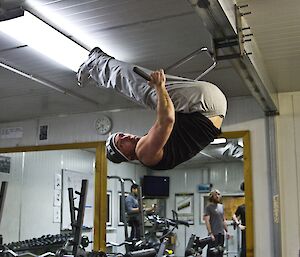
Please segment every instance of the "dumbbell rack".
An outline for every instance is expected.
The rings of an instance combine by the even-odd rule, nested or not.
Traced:
[[[88,180],[82,180],[81,188],[81,192],[75,191],[75,194],[78,194],[80,197],[79,202],[79,206],[77,207],[74,206],[74,199],[73,188],[68,188],[69,198],[71,223],[73,235],[74,237],[71,243],[72,245],[72,256],[76,257],[78,252],[80,248],[82,232],[83,221],[86,202],[87,193],[88,185]],[[76,218],[75,211],[77,211],[77,216]]]
[[[87,192],[88,184],[88,180],[82,180],[81,188],[80,192],[75,191],[75,194],[78,194],[80,197],[79,202],[79,206],[77,207],[74,206],[74,196],[72,188],[68,188],[69,195],[70,209],[71,218],[72,234],[72,239],[67,240],[66,245],[62,248],[55,254],[51,252],[47,252],[43,254],[35,254],[27,251],[31,249],[31,246],[29,246],[25,249],[26,248],[18,249],[17,247],[15,251],[2,244],[0,236],[0,256],[12,256],[16,257],[27,256],[40,256],[44,257],[49,256],[57,256],[61,257],[66,254],[70,256],[71,253],[75,257],[82,256],[80,257],[87,256],[87,254],[82,247],[81,249],[82,230],[84,214],[85,209]],[[0,211],[0,222],[1,218],[4,200],[7,184],[6,182],[2,182],[0,194],[1,202],[0,201],[1,206]],[[67,250],[68,246],[70,246],[70,251]],[[32,241],[31,239],[26,241]],[[17,252],[21,250],[21,253]],[[74,213],[77,212],[77,215]]]
[[[8,182],[4,181],[3,180],[1,184],[0,195],[0,223],[1,225],[2,213],[3,215],[4,204],[6,193],[7,186]],[[0,251],[3,247],[3,239],[1,233],[0,236]]]

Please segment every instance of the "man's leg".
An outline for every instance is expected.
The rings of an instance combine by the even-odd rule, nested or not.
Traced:
[[[244,229],[242,232],[242,239],[241,250],[240,257],[246,257],[246,232]]]
[[[99,51],[92,51],[89,60],[84,63],[80,68],[77,75],[80,83],[84,82],[89,77],[96,82],[96,86],[112,89],[121,94],[153,110],[156,109],[156,91],[148,85],[147,81],[132,71],[135,65],[133,65],[117,60],[103,53],[98,47]],[[222,113],[224,116],[223,109],[226,109],[226,100],[224,96],[216,86],[210,83],[201,81],[196,81],[184,78],[168,75],[166,75],[167,80],[166,84],[166,88],[173,102],[176,111],[186,113],[199,111],[204,114],[207,113],[207,116],[215,116],[215,109],[217,105],[222,105]],[[150,75],[151,71],[147,69],[139,67],[144,71]]]
[[[207,249],[207,257],[214,257],[216,256],[211,249],[216,247],[218,244],[217,238],[215,235],[215,239],[214,241],[210,241],[208,244]]]
[[[78,81],[80,84],[84,83],[88,83],[92,80],[96,82],[96,86],[111,89],[123,95],[140,104],[150,108],[154,110],[156,107],[156,94],[155,90],[148,85],[147,81],[135,73],[134,74],[133,69],[134,65],[119,61],[108,55],[104,53],[98,48],[97,50],[90,53],[90,58],[83,64],[81,66],[77,74]],[[152,72],[142,68],[145,72],[149,73]],[[91,78],[88,80],[87,78]]]
[[[215,256],[222,257],[223,257],[224,247],[224,243],[225,239],[224,235],[220,234],[217,235],[218,246],[222,248],[217,249],[220,251],[218,251],[218,255]]]

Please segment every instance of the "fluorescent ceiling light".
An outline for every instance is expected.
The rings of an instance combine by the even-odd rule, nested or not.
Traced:
[[[36,50],[52,59],[57,62],[69,68],[74,71],[77,71],[79,67],[86,59],[88,55],[88,51],[53,28],[44,22],[28,12],[25,11],[24,16],[9,20],[0,22],[0,30],[6,34],[14,38],[24,44],[28,45]]]
[[[219,144],[226,143],[227,139],[226,141],[226,138],[216,138],[218,139],[214,139],[214,141],[209,144]]]

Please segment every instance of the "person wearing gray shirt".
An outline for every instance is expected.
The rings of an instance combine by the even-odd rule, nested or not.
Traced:
[[[222,257],[223,255],[224,238],[225,230],[228,236],[227,230],[227,226],[224,214],[224,208],[221,203],[221,193],[216,189],[211,191],[209,195],[209,199],[210,203],[206,206],[204,216],[203,218],[205,222],[208,231],[208,235],[211,236],[212,240],[208,245],[207,253],[207,257],[214,257],[212,256]],[[211,250],[213,248],[217,250],[215,253]]]

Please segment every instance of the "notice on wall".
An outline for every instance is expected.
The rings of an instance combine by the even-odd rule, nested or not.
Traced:
[[[61,221],[61,208],[59,207],[54,207],[53,212],[53,223],[60,223]]]
[[[9,128],[1,128],[0,131],[0,138],[3,139],[11,139],[22,138],[23,136],[23,127],[11,127]]]
[[[11,157],[4,156],[0,156],[0,172],[5,173],[10,173],[11,159]]]
[[[279,215],[280,211],[279,200],[279,195],[277,194],[278,195],[274,195],[273,198],[273,215],[274,223],[280,224],[279,223]]]

